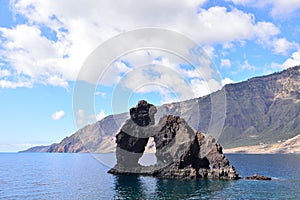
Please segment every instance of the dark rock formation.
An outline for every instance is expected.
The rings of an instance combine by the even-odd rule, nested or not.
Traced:
[[[133,108],[130,109],[130,116],[132,121],[139,126],[145,127],[146,126],[150,125],[154,125],[155,121],[154,120],[154,116],[157,111],[156,107],[154,105],[150,104],[149,104],[144,100],[140,100],[142,101],[139,101],[137,106]]]
[[[131,118],[127,120],[116,137],[117,147],[116,155],[117,159],[117,165],[108,172],[115,174],[137,174],[153,176],[163,178],[197,179],[202,178],[225,179],[238,179],[238,175],[233,166],[230,166],[228,161],[222,152],[222,147],[218,144],[216,144],[213,138],[200,132],[194,130],[189,126],[185,120],[177,116],[168,115],[161,118],[158,124],[154,126],[154,114],[157,112],[154,106],[144,101],[140,101],[138,105],[130,110]],[[141,166],[138,162],[143,153],[149,137],[153,137],[156,147],[156,152],[157,164],[150,166]]]
[[[245,177],[245,179],[252,180],[271,180],[271,178],[266,176],[254,174],[254,175],[249,177]]]
[[[136,107],[130,109],[130,116],[131,118],[127,120],[119,132],[116,136],[116,141],[117,145],[116,150],[116,154],[118,166],[122,168],[134,168],[139,166],[138,161],[142,156],[145,150],[145,146],[147,145],[149,137],[152,136],[152,131],[146,127],[154,125],[154,116],[156,112],[156,107],[151,104],[149,104],[145,101],[141,100]],[[150,133],[150,135],[146,135]]]
[[[156,147],[156,156],[158,164],[167,164],[172,162],[176,160],[183,160],[179,163],[180,167],[185,165],[192,159],[191,157],[196,153],[198,149],[198,145],[193,145],[195,142],[195,136],[194,132],[183,119],[177,116],[173,116],[169,115],[170,116],[164,116],[160,121],[156,127],[156,132],[154,136],[154,140]],[[185,157],[184,159],[180,158],[184,155]],[[182,163],[186,161],[187,163]]]

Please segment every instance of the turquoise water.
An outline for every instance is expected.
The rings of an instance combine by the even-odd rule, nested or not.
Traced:
[[[158,179],[150,177],[126,176],[115,176],[105,173],[109,168],[102,164],[90,154],[76,154],[22,153],[0,153],[0,199],[300,199],[300,155],[226,155],[235,166],[241,176],[247,176],[256,173],[273,177],[274,181],[250,181],[246,180],[230,181],[206,180],[191,181],[169,180]]]

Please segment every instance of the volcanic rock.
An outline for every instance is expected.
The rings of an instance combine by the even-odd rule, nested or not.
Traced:
[[[157,110],[155,106],[151,104],[149,104],[145,101],[141,99],[136,107],[130,109],[130,119],[126,120],[125,124],[124,124],[119,132],[116,136],[116,141],[117,145],[116,150],[117,166],[119,169],[124,168],[132,170],[135,170],[136,167],[139,167],[138,161],[142,156],[145,150],[145,146],[147,145],[149,139],[149,135],[152,136],[152,132],[148,127],[155,124],[154,115]]]
[[[130,109],[130,114],[131,118],[126,121],[119,132],[116,137],[117,149],[116,153],[117,161],[117,165],[108,172],[114,174],[135,174],[153,176],[162,178],[195,179],[203,178],[218,179],[238,179],[239,177],[234,167],[230,165],[228,159],[224,156],[221,145],[215,143],[215,141],[212,137],[192,129],[185,120],[177,116],[166,115],[162,117],[157,125],[155,125],[154,116],[157,110],[152,104],[149,104],[145,101],[140,101],[135,108]],[[157,163],[152,166],[143,166],[138,163],[143,154],[148,141],[149,137],[153,137],[155,142]]]
[[[252,180],[271,180],[271,178],[266,176],[255,174],[254,175],[249,177],[245,177],[245,179]]]

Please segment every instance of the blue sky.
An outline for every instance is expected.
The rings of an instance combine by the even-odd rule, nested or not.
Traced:
[[[139,1],[127,0],[107,1],[89,0],[48,0],[40,1],[2,0],[0,7],[0,103],[1,107],[0,142],[0,151],[17,151],[36,145],[58,142],[86,124],[102,118],[110,114],[123,111],[136,104],[138,99],[144,98],[157,105],[168,102],[201,96],[221,88],[224,84],[246,80],[252,77],[279,71],[300,64],[300,0],[218,0],[214,1],[202,0],[165,0]],[[82,66],[94,49],[120,34],[146,27],[153,27],[175,31],[193,40],[204,50],[215,65],[214,73],[219,75],[218,81],[207,75],[212,71],[201,71],[198,78],[195,70],[189,70],[191,66],[171,53],[158,50],[139,49],[119,56],[106,69],[93,88],[93,112],[88,112],[83,108],[74,105],[74,87]],[[127,89],[128,97],[123,99],[115,94],[120,84]],[[125,101],[126,105],[119,110],[114,108],[114,98],[120,101]],[[190,89],[192,96],[184,93],[186,86]],[[159,84],[142,85],[151,81]],[[136,44],[133,39],[129,44]],[[169,83],[176,84],[173,88]]]

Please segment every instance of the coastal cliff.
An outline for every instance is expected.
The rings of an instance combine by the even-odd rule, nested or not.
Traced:
[[[258,147],[258,152],[265,152],[264,148],[268,146],[274,146],[274,150],[269,153],[283,152],[284,153],[300,153],[298,145],[287,146],[293,143],[285,143],[285,146],[279,146],[276,144],[282,144],[288,140],[298,136],[300,132],[300,65],[283,71],[265,76],[253,78],[243,82],[226,85],[220,90],[212,94],[202,97],[181,102],[167,104],[157,107],[157,120],[164,115],[172,115],[181,117],[194,129],[207,133],[210,125],[212,107],[211,103],[212,97],[217,101],[225,100],[225,113],[224,125],[217,141],[226,149],[241,148],[244,153],[247,153],[247,146]],[[66,138],[59,143],[51,145],[47,148],[34,149],[35,151],[39,150],[45,152],[94,152],[103,153],[116,151],[115,136],[128,117],[130,113],[123,113],[109,116],[99,121],[82,128],[72,135]],[[146,151],[153,151],[153,149],[146,147]],[[281,151],[276,151],[276,148],[285,148]],[[223,95],[226,99],[217,99]],[[292,150],[296,147],[298,149]]]

